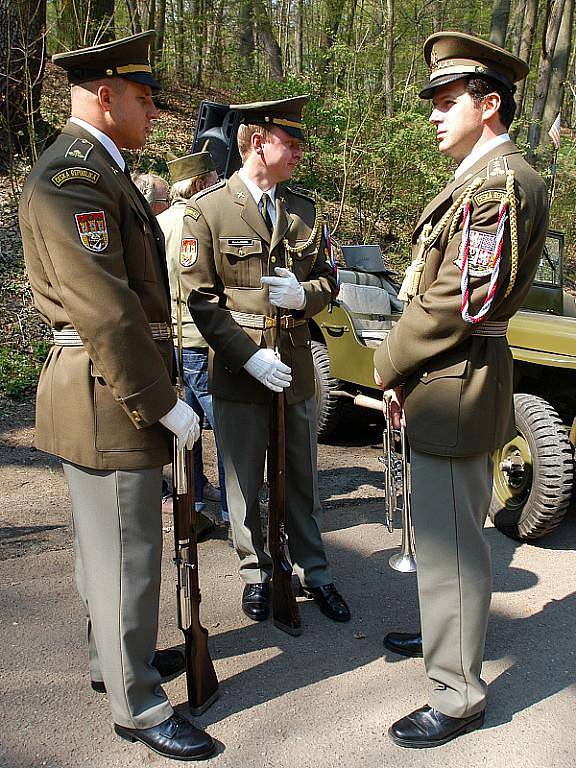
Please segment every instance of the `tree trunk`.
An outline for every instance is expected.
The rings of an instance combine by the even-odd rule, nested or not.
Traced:
[[[115,0],[93,0],[88,5],[84,11],[90,16],[86,21],[85,27],[86,31],[86,36],[85,43],[89,45],[101,43],[115,39],[114,15],[115,9]]]
[[[320,91],[324,93],[330,80],[330,70],[333,57],[333,49],[338,33],[342,17],[344,6],[343,0],[324,0],[325,14],[324,27],[322,32],[320,48],[323,54],[320,67],[321,77],[321,82]]]
[[[518,52],[518,56],[529,64],[531,60],[536,24],[538,10],[539,0],[526,0],[524,16],[521,26],[521,31]],[[526,80],[522,80],[518,85],[515,97],[517,105],[517,117],[522,117],[524,112],[524,104],[526,89]],[[517,135],[518,131],[516,128],[513,135]]]
[[[558,37],[554,53],[549,90],[543,117],[543,127],[547,131],[554,121],[557,115],[561,111],[564,93],[564,83],[567,77],[573,32],[574,8],[574,0],[565,0],[565,5]]]
[[[271,20],[263,0],[253,0],[254,15],[259,32],[262,39],[269,67],[271,79],[278,81],[283,79],[282,55],[280,47],[275,37]]]
[[[303,72],[303,36],[304,14],[304,0],[296,0],[296,19],[295,42],[295,65],[296,73],[299,77]]]
[[[136,0],[126,0],[126,3],[130,20],[130,24],[133,35],[142,32],[142,24],[137,2]]]
[[[158,0],[157,4],[155,28],[156,30],[155,53],[155,62],[157,70],[159,71],[160,77],[163,69],[164,38],[165,34],[166,0]]]
[[[240,37],[239,46],[239,53],[243,68],[247,74],[253,71],[254,64],[254,54],[255,50],[254,39],[254,18],[252,0],[241,0],[239,10]]]
[[[184,0],[177,0],[175,9],[176,15],[176,23],[175,32],[176,38],[175,42],[176,52],[176,70],[180,77],[185,76],[184,67]]]
[[[534,102],[528,136],[529,149],[527,155],[528,161],[533,161],[536,148],[540,141],[543,115],[548,95],[552,69],[552,63],[560,28],[565,0],[549,0],[543,35],[543,43],[538,71]]]
[[[391,118],[394,114],[394,11],[394,0],[386,0],[386,43],[385,60],[384,83],[384,101],[386,117]]]
[[[48,130],[40,117],[40,99],[45,68],[46,50],[46,0],[0,0],[0,70],[2,74],[2,89],[0,97],[0,166],[8,167],[14,153],[29,153],[33,161],[37,159],[38,149]]]
[[[491,25],[489,37],[489,41],[504,48],[505,43],[510,11],[510,0],[494,0],[491,21]]]

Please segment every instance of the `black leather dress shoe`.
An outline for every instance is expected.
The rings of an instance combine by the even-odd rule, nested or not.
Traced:
[[[484,710],[466,718],[455,718],[444,714],[426,705],[394,723],[389,729],[388,733],[392,741],[400,746],[410,748],[428,748],[441,745],[461,735],[480,728],[484,721]]]
[[[319,587],[303,587],[302,591],[305,596],[313,598],[317,603],[322,613],[332,620],[340,622],[346,622],[350,620],[351,616],[350,611],[346,603],[337,590],[334,584],[330,583]]]
[[[155,752],[167,758],[182,760],[199,760],[208,758],[213,754],[215,747],[214,741],[209,734],[197,728],[191,723],[175,712],[171,717],[154,727],[145,729],[133,729],[115,724],[114,729],[119,736],[131,742],[140,741]]]
[[[417,657],[421,658],[423,656],[422,645],[422,638],[421,633],[397,633],[393,632],[387,634],[383,641],[385,647],[391,651],[404,656],[411,657]]]
[[[263,583],[246,584],[243,591],[242,602],[242,610],[248,617],[254,621],[263,621],[268,617],[270,605],[270,586],[268,582]]]
[[[173,649],[156,650],[152,663],[157,669],[161,677],[163,682],[167,682],[183,672],[185,668],[185,661],[184,656],[179,650]],[[99,693],[106,693],[105,682],[92,680],[91,685],[92,689]]]

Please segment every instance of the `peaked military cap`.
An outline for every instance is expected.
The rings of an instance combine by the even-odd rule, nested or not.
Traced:
[[[138,34],[90,47],[57,54],[52,57],[53,63],[67,71],[70,84],[77,84],[112,77],[118,77],[149,86],[155,91],[160,90],[160,86],[153,76],[150,61],[150,52],[155,36],[155,31],[147,31]]]
[[[167,164],[172,184],[196,177],[210,172],[215,170],[211,155],[208,151],[203,151],[196,153],[187,155],[179,158],[170,153],[167,156]]]
[[[466,33],[448,31],[433,34],[424,43],[424,57],[431,70],[429,83],[419,94],[422,99],[431,98],[436,88],[470,75],[482,75],[492,78],[502,84],[513,94],[516,88],[514,83],[525,78],[530,70],[526,62],[498,46]]]
[[[265,125],[276,125],[295,138],[304,139],[302,113],[304,107],[309,100],[309,96],[305,95],[276,101],[258,102],[248,104],[230,105],[230,109],[239,112],[241,116],[241,122],[248,124]]]

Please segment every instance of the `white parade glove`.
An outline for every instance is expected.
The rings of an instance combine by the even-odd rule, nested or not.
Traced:
[[[280,392],[290,385],[292,379],[291,374],[291,369],[280,360],[272,349],[259,349],[244,365],[245,370],[252,376],[271,390],[275,392]]]
[[[274,269],[277,277],[271,276],[266,276],[261,278],[261,284],[269,286],[269,300],[272,305],[288,309],[303,310],[306,304],[306,299],[304,289],[297,279],[293,272],[283,267],[278,267]]]
[[[194,444],[200,435],[200,425],[198,416],[191,406],[179,398],[176,403],[169,412],[159,419],[160,423],[172,432],[173,432],[177,439],[177,446],[179,450],[185,447],[191,450]]]

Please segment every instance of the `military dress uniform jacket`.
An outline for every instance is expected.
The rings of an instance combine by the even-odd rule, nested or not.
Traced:
[[[287,312],[298,322],[316,315],[328,304],[337,285],[332,267],[326,258],[322,229],[313,200],[282,185],[276,188],[276,223],[271,236],[252,196],[236,172],[230,179],[197,194],[187,208],[182,233],[181,277],[184,295],[188,296],[188,304],[200,331],[214,352],[210,360],[210,383],[212,393],[220,398],[237,401],[269,403],[273,393],[243,369],[244,364],[261,347],[273,348],[274,331],[240,326],[230,311],[274,317],[276,309],[269,303],[267,287],[261,285],[261,276],[274,275],[275,267],[286,265],[284,240],[300,251],[291,255],[291,268],[304,288],[306,303],[304,310]],[[285,391],[288,404],[302,401],[314,394],[314,373],[311,352],[311,338],[307,321],[281,332],[280,357],[292,370],[292,383]]]
[[[446,456],[463,456],[492,451],[515,436],[512,389],[512,357],[505,337],[472,336],[473,325],[463,320],[461,314],[461,262],[462,216],[451,237],[449,223],[429,251],[418,291],[387,338],[375,352],[374,363],[386,388],[404,384],[406,424],[410,443],[417,451]],[[452,204],[477,177],[483,180],[472,196],[470,250],[472,267],[470,271],[471,313],[476,313],[486,298],[493,267],[490,250],[495,246],[499,206],[506,188],[506,169],[514,171],[518,229],[518,268],[513,290],[505,297],[511,274],[511,248],[510,225],[506,223],[496,293],[485,320],[506,322],[521,305],[535,274],[546,237],[548,212],[546,187],[539,175],[528,165],[512,142],[505,142],[489,152],[459,178],[448,185],[424,210],[413,234],[414,253],[418,247],[417,241],[424,225],[437,223]]]
[[[170,302],[162,234],[147,203],[102,145],[89,133],[69,122],[52,146],[41,156],[28,178],[21,197],[19,213],[26,266],[36,306],[48,326],[59,331],[74,328],[81,338],[81,346],[52,346],[41,374],[37,394],[36,446],[41,449],[82,466],[99,470],[151,468],[163,465],[170,460],[171,434],[157,421],[177,402],[172,382],[173,347],[171,339],[155,342],[150,323],[170,327]]]

